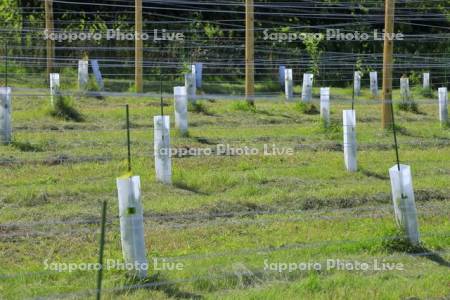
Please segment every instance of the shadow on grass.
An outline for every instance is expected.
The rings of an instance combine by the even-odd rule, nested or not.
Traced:
[[[50,115],[57,118],[63,119],[67,121],[83,122],[85,119],[83,115],[74,107],[74,102],[72,98],[70,97],[66,97],[59,95],[60,96],[55,96],[54,102],[55,101],[54,107],[50,110]]]
[[[303,102],[299,102],[295,105],[295,109],[304,114],[311,115],[316,115],[321,113],[313,103],[306,103],[302,101]]]
[[[199,187],[193,186],[191,186],[185,182],[179,179],[175,179],[173,182],[173,186],[179,189],[180,189],[198,194],[203,195],[209,195],[206,193],[201,191]]]
[[[440,254],[428,249],[425,247],[423,247],[423,252],[427,254],[424,254],[418,255],[432,261],[442,266],[444,266],[450,268],[450,262],[444,259]]]
[[[377,178],[375,179],[384,180],[388,180],[390,179],[389,176],[381,174],[368,170],[365,169],[360,167],[359,169],[361,173],[368,177]]]
[[[188,111],[191,112],[197,113],[201,113],[207,116],[215,116],[215,114],[209,111],[204,103],[199,101],[195,101],[197,102],[189,102],[188,107]]]
[[[396,108],[401,111],[408,112],[420,115],[424,115],[426,113],[421,112],[419,109],[418,104],[414,101],[403,101],[401,102],[396,104]]]
[[[401,230],[397,229],[390,235],[385,237],[382,242],[382,247],[390,253],[397,252],[403,252],[412,255],[412,256],[423,257],[440,265],[450,268],[450,263],[445,259],[438,253],[427,248],[422,242],[418,245],[413,245],[405,234]]]
[[[216,145],[219,143],[209,140],[211,139],[209,139],[205,137],[191,137],[193,138],[198,142],[202,144],[209,145]]]
[[[23,152],[41,152],[43,151],[43,147],[40,145],[32,144],[29,142],[12,141],[11,146]]]
[[[395,123],[395,127],[396,133],[405,136],[419,138],[423,138],[423,136],[411,133],[410,131],[403,126],[396,124]],[[385,134],[388,135],[392,134],[393,129],[390,127],[385,130]]]
[[[126,287],[116,294],[125,294],[129,293],[133,291],[141,290],[158,291],[162,292],[170,298],[179,299],[203,299],[204,297],[200,295],[180,290],[176,285],[176,283],[164,278],[158,273],[154,275],[143,279],[138,279],[131,277],[128,278],[125,283]]]

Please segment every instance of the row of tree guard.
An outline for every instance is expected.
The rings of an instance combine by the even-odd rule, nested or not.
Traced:
[[[293,78],[293,69],[288,69],[284,66],[279,66],[279,82],[284,89],[286,100],[291,100],[294,98],[293,89],[294,85]],[[306,101],[310,101],[312,98],[312,88],[314,75],[310,73],[304,73],[303,76],[301,100]],[[409,78],[405,77],[400,77],[400,89],[402,100],[411,100],[411,94],[409,84]],[[370,89],[372,97],[376,97],[379,95],[378,86],[378,73],[374,71],[369,73],[370,79]],[[363,74],[361,71],[354,71],[353,87],[354,95],[359,97],[361,94],[361,81]],[[430,89],[430,73],[423,73],[423,89]]]
[[[125,262],[135,265],[136,276],[143,278],[147,275],[147,269],[143,267],[147,262],[145,246],[143,210],[141,199],[140,177],[129,173],[117,179],[117,183],[122,249]],[[409,239],[412,244],[417,245],[420,241],[411,171],[410,166],[398,163],[389,170],[394,209],[396,222]],[[170,117],[165,115],[154,116],[154,152],[156,180],[169,186],[172,182],[172,174],[170,134]],[[192,65],[192,72],[185,75],[185,86],[174,87],[174,101],[175,127],[183,134],[188,133],[188,103],[196,101],[196,87],[202,83],[197,81],[198,67]],[[344,160],[347,171],[354,172],[358,170],[357,161],[356,116],[355,109],[343,110],[343,130]],[[11,142],[11,88],[3,86],[0,90],[0,135],[2,143],[6,144]],[[321,117],[327,125],[330,121],[330,88],[320,88],[320,107]],[[312,74],[305,74],[304,78],[302,100],[309,103],[312,99],[312,92],[313,78]],[[50,77],[50,87],[51,99],[59,93],[59,74],[53,73]],[[79,85],[87,84],[87,64],[84,60],[79,66]],[[447,109],[448,95],[446,88],[439,88],[439,99],[440,107]],[[292,78],[292,72],[285,69],[286,79]],[[449,116],[442,110],[440,114],[441,120]],[[290,80],[286,80],[286,85],[290,85]]]
[[[140,180],[138,176],[130,176],[126,178],[118,178],[117,183],[119,195],[119,202],[124,200],[127,204],[120,204],[120,213],[123,254],[125,260],[130,263],[137,263],[142,264],[147,262],[144,241],[142,208],[140,200],[136,195],[140,195]],[[412,245],[418,245],[420,241],[416,207],[410,166],[402,164],[398,163],[389,169],[394,210],[397,224],[408,238]],[[154,151],[156,179],[163,184],[171,184],[172,180],[170,148],[170,116],[154,116]],[[357,160],[356,121],[356,110],[343,110],[344,161],[347,171],[354,172],[358,171]],[[188,89],[192,82],[192,77],[186,76],[185,86],[174,87],[175,127],[182,135],[188,132],[188,105],[189,101],[195,102],[195,97],[189,97]],[[330,101],[330,88],[321,88],[321,116],[329,123]],[[136,269],[136,276],[145,277],[148,273],[143,269]],[[133,240],[139,240],[134,245]],[[130,197],[134,198],[130,202]],[[139,212],[136,216],[134,212]]]
[[[97,86],[100,91],[104,91],[104,82],[98,61],[99,60],[93,59],[89,60],[87,59],[83,59],[78,61],[78,89],[81,91],[87,91],[89,83],[89,62],[93,72]],[[195,94],[196,88],[201,88],[202,84],[203,63],[196,63],[191,65],[191,73],[185,74],[185,80],[193,83],[189,87],[188,91]],[[50,73],[50,87],[52,91],[52,95],[58,91],[60,87],[59,73]]]

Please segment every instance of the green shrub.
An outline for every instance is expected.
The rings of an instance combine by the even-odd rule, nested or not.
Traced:
[[[419,93],[422,96],[428,98],[433,98],[433,92],[431,88],[420,88]]]
[[[208,114],[208,111],[206,105],[202,102],[198,102],[200,101],[193,102],[189,101],[188,106],[188,110],[189,112],[202,113]]]
[[[332,120],[331,119],[328,123],[323,119],[321,117],[320,122],[320,126],[319,128],[321,132],[326,133],[339,133],[339,135],[342,131],[342,127],[340,123],[336,121]]]
[[[33,144],[28,141],[22,142],[15,140],[13,140],[11,144],[13,147],[23,152],[41,152],[43,151],[43,147],[39,144]]]
[[[85,120],[82,114],[74,107],[72,98],[60,95],[58,96],[54,96],[54,105],[50,112],[51,115],[55,117],[64,119],[65,120],[69,120],[77,122],[81,122]]]
[[[99,86],[95,78],[91,77],[90,76],[88,83],[88,91],[91,92],[91,95],[98,99],[104,99],[104,97],[99,93],[102,91]]]
[[[129,88],[128,86],[127,92],[132,93],[136,93],[136,87],[134,83],[131,84],[130,82]]]
[[[255,112],[256,112],[256,110],[255,106],[251,104],[247,101],[239,101],[233,103],[232,108],[237,111]]]
[[[395,229],[382,239],[382,249],[386,250],[389,253],[397,252],[416,253],[424,252],[425,247],[421,244],[417,245],[413,245],[403,231],[399,229]]]
[[[71,89],[75,89],[77,88],[78,80],[77,70],[74,68],[69,67],[65,67],[61,69],[60,74],[60,88],[64,90],[65,89],[69,90]]]
[[[302,101],[303,102],[298,102],[296,105],[296,109],[302,113],[312,115],[318,114],[320,113],[316,106],[312,103],[306,103]]]
[[[419,114],[420,112],[418,106],[418,104],[414,101],[403,101],[397,104],[397,108],[402,111],[405,111],[414,113]]]

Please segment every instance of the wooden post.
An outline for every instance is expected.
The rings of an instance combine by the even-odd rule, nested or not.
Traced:
[[[246,5],[245,14],[246,18],[245,45],[245,81],[246,79],[245,88],[245,94],[247,102],[254,106],[254,11],[253,0],[246,0]]]
[[[384,39],[383,80],[382,105],[382,129],[390,128],[392,125],[392,97],[393,63],[393,39],[388,38],[387,35],[391,35],[394,31],[395,0],[385,0],[385,35]]]
[[[135,0],[135,85],[136,93],[143,93],[143,42],[141,38],[142,36],[142,0]]]
[[[45,0],[45,23],[47,34],[50,35],[52,34],[54,30],[53,11],[53,0]],[[46,42],[47,44],[47,74],[46,78],[49,79],[50,72],[51,74],[53,70],[53,62],[55,53],[54,50],[54,42],[52,39],[48,38]]]

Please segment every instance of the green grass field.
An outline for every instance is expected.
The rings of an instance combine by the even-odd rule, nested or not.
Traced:
[[[202,111],[189,113],[189,137],[179,136],[173,126],[173,99],[166,99],[165,113],[171,116],[172,127],[171,138],[172,146],[178,148],[215,148],[222,143],[234,147],[253,147],[261,150],[265,145],[295,149],[293,155],[223,155],[173,157],[173,186],[166,186],[155,182],[153,150],[153,116],[160,113],[159,99],[139,97],[74,98],[75,106],[84,116],[84,122],[71,122],[52,117],[49,113],[49,97],[44,95],[13,96],[14,143],[0,147],[0,253],[0,299],[16,299],[41,297],[86,299],[95,297],[96,271],[57,272],[45,269],[45,263],[97,263],[101,202],[107,200],[108,206],[105,259],[122,260],[115,179],[127,172],[127,156],[124,103],[130,105],[133,174],[141,175],[142,201],[145,212],[145,239],[149,260],[166,258],[183,266],[180,270],[149,271],[149,279],[138,282],[127,277],[126,270],[105,270],[102,298],[111,299],[388,299],[444,298],[449,295],[450,197],[450,129],[439,125],[437,100],[416,96],[421,114],[396,111],[401,162],[412,166],[414,184],[423,250],[429,255],[413,255],[395,244],[396,227],[393,215],[388,169],[395,164],[392,132],[381,129],[379,100],[371,99],[367,90],[356,101],[359,172],[346,173],[342,150],[342,109],[350,109],[349,90],[331,88],[332,126],[325,130],[318,115],[303,115],[294,102],[259,100],[255,110],[248,110],[236,100],[202,100]],[[279,272],[265,267],[271,263],[322,263],[336,259],[373,265],[374,261],[401,264],[404,270],[347,270],[329,269]]]

